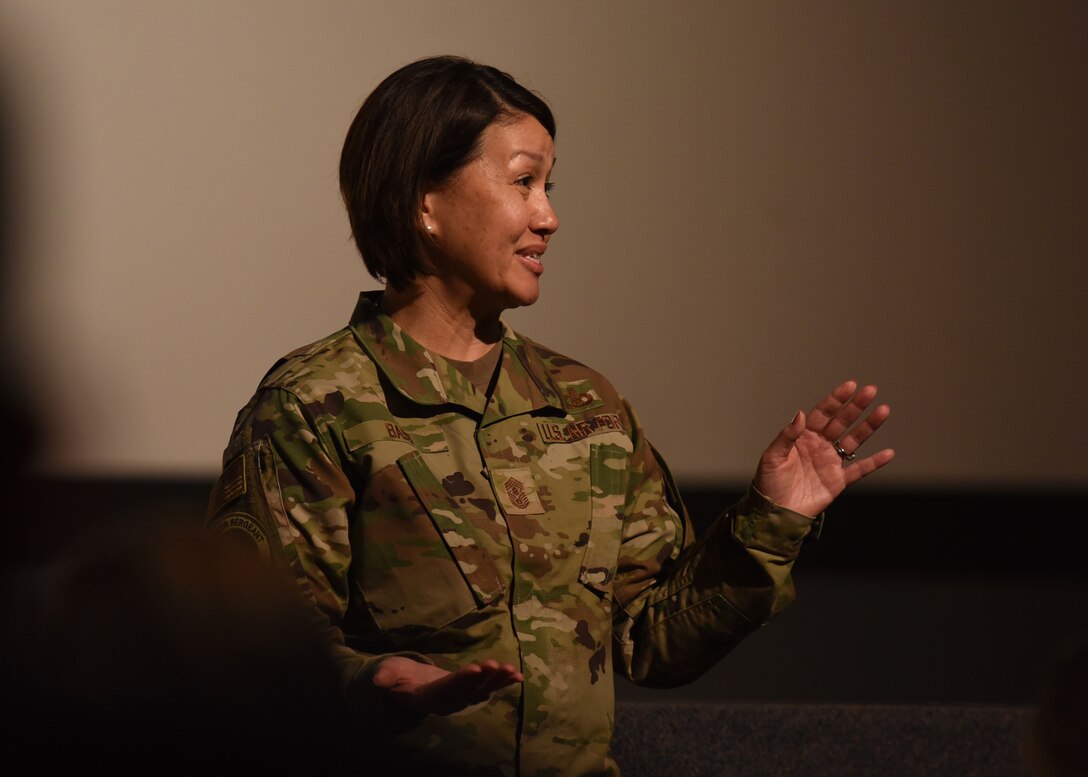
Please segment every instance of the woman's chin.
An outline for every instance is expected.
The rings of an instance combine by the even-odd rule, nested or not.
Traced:
[[[540,292],[539,280],[535,277],[520,279],[517,284],[513,284],[504,289],[502,296],[502,309],[506,310],[521,307],[531,306],[539,300]]]
[[[517,296],[517,302],[510,307],[526,307],[535,304],[539,298],[540,294],[539,284],[535,284],[531,290],[525,290]]]

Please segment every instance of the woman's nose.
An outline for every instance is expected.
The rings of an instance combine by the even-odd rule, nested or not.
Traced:
[[[550,200],[545,196],[536,211],[530,226],[531,230],[538,234],[545,235],[549,235],[555,232],[559,226],[559,221]]]

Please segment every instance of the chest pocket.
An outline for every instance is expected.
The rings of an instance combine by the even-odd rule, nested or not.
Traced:
[[[438,479],[426,465],[418,451],[399,458],[398,463],[419,500],[425,507],[451,555],[472,592],[477,604],[481,606],[492,603],[502,595],[503,587],[497,571],[493,555],[485,547],[485,536],[477,530],[475,523],[447,496]]]
[[[623,522],[623,509],[626,499],[628,453],[625,448],[615,444],[591,444],[589,455],[591,516],[587,542],[579,576],[580,583],[604,595],[611,595],[612,585],[615,576],[622,536]]]
[[[407,440],[386,438],[374,441],[359,441],[351,453],[360,469],[368,474],[352,528],[351,544],[353,551],[351,577],[353,606],[364,604],[372,619],[392,646],[407,646],[417,637],[425,636],[502,597],[503,588],[494,560],[485,550],[473,524],[451,500],[425,462],[426,456]]]

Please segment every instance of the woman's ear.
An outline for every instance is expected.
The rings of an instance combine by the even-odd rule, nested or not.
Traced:
[[[435,210],[438,198],[437,194],[433,191],[428,191],[422,198],[420,219],[424,231],[430,236],[434,236],[436,227],[435,220]]]

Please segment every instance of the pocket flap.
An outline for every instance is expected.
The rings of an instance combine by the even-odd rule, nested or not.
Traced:
[[[591,483],[591,510],[589,535],[579,578],[582,583],[603,593],[610,593],[618,559],[623,527],[623,508],[626,498],[626,478],[627,452],[623,447],[613,444],[591,445],[589,463]]]
[[[419,500],[426,509],[480,606],[492,603],[502,596],[503,587],[492,555],[481,544],[482,535],[473,523],[447,496],[438,479],[426,464],[417,450],[398,458],[398,464]]]

